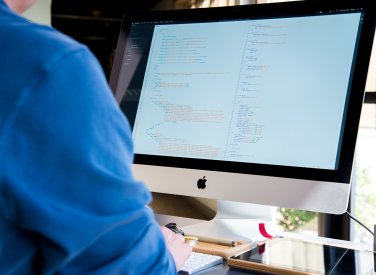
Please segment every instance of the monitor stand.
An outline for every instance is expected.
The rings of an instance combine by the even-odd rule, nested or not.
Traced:
[[[182,228],[186,235],[197,236],[200,240],[200,237],[214,240],[241,241],[239,242],[250,241],[261,241],[262,236],[259,230],[259,223],[265,223],[266,229],[274,233],[273,226],[274,217],[273,212],[273,207],[253,204],[218,200],[217,203],[217,214],[212,220],[182,227]]]

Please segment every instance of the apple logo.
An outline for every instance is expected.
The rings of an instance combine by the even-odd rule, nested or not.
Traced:
[[[198,180],[197,183],[197,187],[200,189],[204,189],[206,188],[206,184],[205,184],[207,180],[205,179],[206,177],[205,175],[203,178]]]

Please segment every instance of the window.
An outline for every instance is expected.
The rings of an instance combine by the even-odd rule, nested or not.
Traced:
[[[363,223],[372,230],[374,224],[376,224],[376,44],[376,36],[374,41],[370,67],[368,74],[365,103],[363,107],[359,130],[357,145],[357,151],[355,164],[356,166],[353,184],[353,188],[352,201],[353,201],[352,210],[353,214]],[[371,234],[357,224],[352,223],[351,227],[352,233],[352,239],[357,242],[361,242],[372,243],[373,241]]]

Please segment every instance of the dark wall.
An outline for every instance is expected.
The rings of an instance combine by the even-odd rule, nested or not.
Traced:
[[[109,78],[111,70],[113,58],[121,25],[121,20],[124,14],[129,11],[142,10],[151,10],[160,0],[139,0],[135,1],[117,0],[54,0],[52,3],[52,23],[53,27],[70,36],[81,43],[86,44],[97,57],[101,64],[107,77]]]
[[[98,15],[98,12],[101,17],[121,18],[126,11],[142,10],[146,10],[150,9],[160,1],[158,0],[139,0],[135,1],[119,0],[53,0],[52,3],[52,12],[58,14],[69,14],[85,16],[89,16]]]

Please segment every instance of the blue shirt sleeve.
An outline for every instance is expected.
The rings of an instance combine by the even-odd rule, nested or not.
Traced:
[[[57,54],[36,71],[27,87],[21,95],[4,128],[0,146],[0,174],[1,190],[0,207],[7,224],[1,223],[1,232],[8,235],[1,247],[12,247],[12,253],[4,254],[2,262],[14,267],[12,271],[22,270],[22,265],[32,267],[35,272],[47,274],[57,272],[72,274],[174,274],[176,269],[174,262],[166,247],[161,233],[151,210],[146,205],[151,201],[151,195],[144,185],[133,178],[131,171],[133,152],[130,129],[128,123],[117,106],[98,63],[86,48],[81,47]]]

